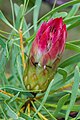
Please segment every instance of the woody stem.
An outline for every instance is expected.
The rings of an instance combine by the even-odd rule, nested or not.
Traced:
[[[38,116],[44,120],[49,120],[39,112],[38,113],[37,112]],[[36,111],[32,106],[31,108],[35,113]]]
[[[28,103],[28,116],[30,116],[30,103]]]
[[[23,30],[19,29],[20,41],[20,45],[22,56],[22,61],[23,67],[25,70],[25,66],[24,55],[24,51],[23,42],[23,38],[22,31]]]
[[[3,90],[0,90],[0,92],[7,95],[11,97],[15,96],[14,95],[7,92]]]

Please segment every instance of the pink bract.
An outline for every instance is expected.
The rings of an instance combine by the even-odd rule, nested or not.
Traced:
[[[43,22],[39,29],[33,42],[32,45],[30,53],[30,58],[33,58],[34,61],[32,62],[36,62],[39,63],[43,66],[48,64],[49,62],[53,63],[52,62],[57,59],[57,56],[62,54],[64,49],[66,39],[67,35],[66,25],[63,23],[63,19],[60,17],[61,18],[51,19],[47,22]]]

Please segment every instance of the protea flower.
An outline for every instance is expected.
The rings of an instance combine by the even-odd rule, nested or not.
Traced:
[[[28,62],[27,70],[25,70],[24,77],[24,83],[27,89],[32,90],[38,90],[45,91],[49,83],[53,78],[57,68],[59,62],[63,52],[65,44],[67,33],[66,29],[66,25],[63,23],[63,19],[61,18],[57,18],[55,19],[51,19],[47,22],[43,22],[39,29],[33,42],[32,45],[30,52],[30,56]]]

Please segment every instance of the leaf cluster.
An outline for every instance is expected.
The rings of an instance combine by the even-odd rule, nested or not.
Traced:
[[[32,101],[32,106],[35,108],[36,112],[32,111],[31,112],[29,117],[28,113],[28,109],[27,107],[25,113],[19,110],[21,109],[21,108],[29,99],[35,97],[30,93],[34,91],[30,91],[26,90],[23,81],[23,73],[24,71],[22,63],[22,56],[20,46],[20,42],[19,29],[22,29],[23,35],[24,48],[24,52],[28,54],[24,56],[27,61],[27,57],[29,54],[31,44],[35,37],[37,31],[41,23],[50,19],[50,18],[54,18],[61,17],[64,19],[64,23],[67,25],[67,29],[68,31],[80,25],[80,14],[76,14],[79,10],[80,4],[80,0],[73,0],[62,5],[54,8],[38,20],[40,8],[41,6],[42,0],[35,0],[35,4],[29,11],[28,9],[28,5],[30,1],[31,0],[24,0],[24,3],[19,6],[11,0],[10,0],[12,15],[12,23],[14,24],[11,24],[3,13],[4,12],[0,11],[0,20],[2,20],[6,25],[10,27],[11,31],[9,34],[6,30],[2,31],[0,27],[0,119],[9,120],[16,120],[14,119],[21,120],[42,120],[40,119],[48,120],[46,119],[52,120],[56,120],[59,118],[65,118],[65,120],[77,120],[80,119],[80,71],[80,39],[76,40],[71,40],[66,42],[66,49],[70,50],[75,52],[76,53],[72,56],[63,60],[59,65],[58,70],[57,68],[57,73],[54,78],[49,85],[45,93],[39,93],[35,102]],[[26,21],[25,16],[32,11],[33,11],[33,25],[27,24]],[[70,114],[73,112],[77,113],[77,114],[74,119],[73,118]],[[71,6],[72,6],[69,12],[66,12],[66,9]],[[30,35],[30,30],[33,29],[33,35]],[[9,69],[9,73],[7,73],[8,66],[10,66]],[[41,114],[46,117],[46,118],[42,117]],[[37,99],[40,98],[42,99]]]

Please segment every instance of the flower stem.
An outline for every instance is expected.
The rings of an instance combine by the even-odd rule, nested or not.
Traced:
[[[30,116],[30,103],[28,103],[28,116]]]
[[[3,90],[0,90],[0,92],[10,97],[14,97],[14,95],[10,93]],[[20,101],[19,100],[23,102],[25,100],[23,99],[22,101],[22,99],[18,97],[17,96],[16,101]]]
[[[23,30],[19,29],[20,40],[20,44],[22,56],[22,61],[23,67],[25,70],[25,66],[24,55],[24,51],[23,42],[23,38],[22,31]]]
[[[14,95],[2,90],[0,90],[0,92],[7,95],[11,97],[15,96]]]

